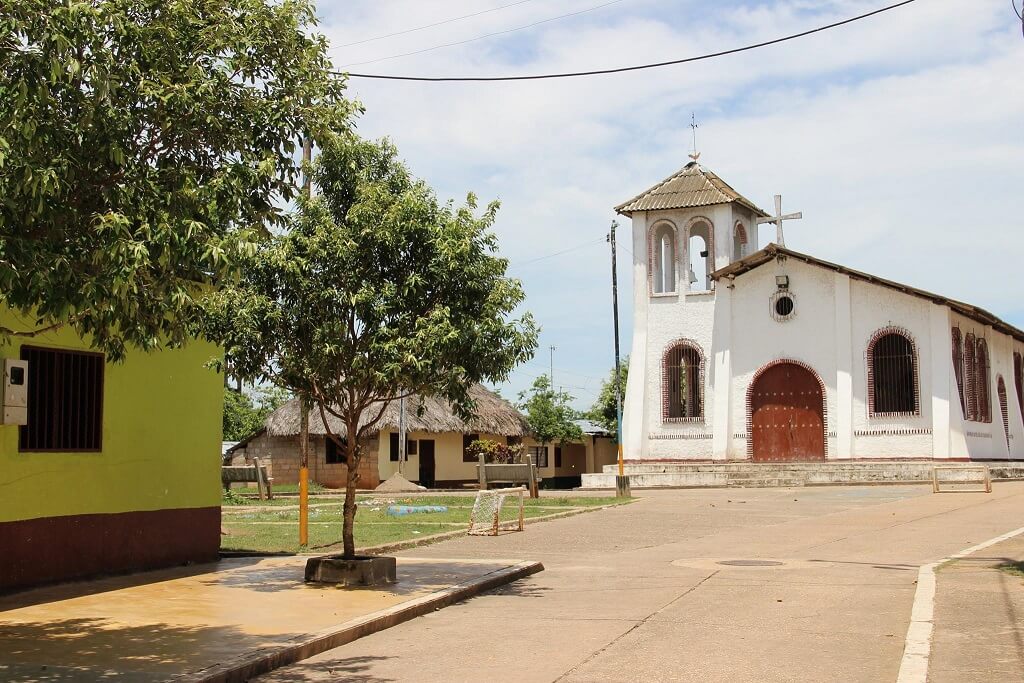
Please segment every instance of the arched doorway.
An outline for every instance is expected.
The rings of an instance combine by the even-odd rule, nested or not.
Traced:
[[[781,361],[768,367],[756,375],[749,390],[752,454],[753,461],[763,462],[806,461],[825,461],[825,439],[824,400],[822,384],[813,371],[795,362]]]

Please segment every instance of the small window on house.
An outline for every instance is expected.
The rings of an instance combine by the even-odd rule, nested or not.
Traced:
[[[522,444],[522,436],[508,436],[506,439],[506,444],[509,446],[514,446]]]
[[[389,434],[389,460],[396,463],[399,459],[399,436],[397,432],[393,432]],[[407,437],[406,444],[406,461],[412,455],[416,455],[417,451],[417,441],[411,440]]]
[[[325,460],[325,464],[345,464],[347,456],[344,446],[340,447],[337,442],[329,436],[326,437]],[[341,438],[342,444],[346,441]]]
[[[901,331],[889,331],[879,336],[873,341],[868,350],[870,415],[913,415],[919,412],[918,384],[916,351],[912,340]]]
[[[463,434],[463,462],[477,462],[477,458],[468,453],[469,446],[475,441],[480,439],[480,434]]]
[[[562,467],[562,449],[560,446],[556,446],[554,450],[554,463],[556,468]]]
[[[674,226],[664,222],[657,225],[653,231],[650,244],[651,254],[650,260],[651,268],[651,280],[652,290],[655,294],[676,292],[677,285],[676,270],[676,242]]]
[[[701,352],[697,346],[689,342],[679,342],[668,350],[663,361],[663,420],[670,421],[696,420],[703,418],[703,365]]]
[[[544,468],[548,467],[548,450],[546,446],[531,446],[528,453],[534,464],[539,468]]]
[[[96,452],[102,449],[102,406],[105,362],[103,354],[22,346],[20,359],[28,361],[27,425],[19,427],[19,451]]]

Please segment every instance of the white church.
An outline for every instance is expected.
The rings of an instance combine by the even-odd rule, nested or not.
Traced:
[[[665,180],[615,208],[632,221],[634,328],[623,420],[624,457],[634,473],[664,462],[868,462],[875,460],[966,461],[1024,459],[1024,333],[980,308],[790,250],[783,243],[783,221],[801,214],[782,215],[779,196],[772,217],[695,160]],[[760,225],[775,227],[776,241],[757,251]]]

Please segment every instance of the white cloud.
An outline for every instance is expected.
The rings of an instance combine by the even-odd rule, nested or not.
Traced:
[[[689,111],[697,110],[702,161],[754,201],[765,206],[780,191],[788,210],[802,210],[806,218],[787,227],[788,246],[980,305],[1024,326],[1017,261],[1024,245],[1020,196],[1024,91],[1019,85],[1019,68],[1024,52],[1018,23],[1001,0],[940,0],[918,3],[826,33],[758,51],[695,64],[588,79],[488,84],[428,84],[352,80],[351,89],[368,107],[359,128],[367,135],[391,135],[414,170],[446,196],[461,197],[472,188],[485,200],[499,196],[503,206],[497,227],[504,252],[514,264],[602,238],[613,215],[611,207],[678,169],[687,160]],[[733,4],[725,8],[691,1],[665,10],[660,2],[628,0],[611,7],[505,36],[362,67],[378,73],[499,74],[570,70],[657,61],[756,42],[874,9],[878,0]],[[529,305],[545,328],[541,346],[557,345],[555,366],[592,379],[572,383],[584,404],[612,362],[607,246],[597,243],[565,255],[513,269],[527,287]],[[540,0],[468,20],[338,51],[338,64],[430,47],[600,4],[594,0],[552,3]],[[321,6],[325,32],[339,44],[482,9],[478,2],[346,2],[344,16]],[[625,349],[629,339],[629,282],[620,274]],[[525,369],[504,393],[508,397],[531,381]],[[994,272],[1009,286],[994,287],[978,274]]]

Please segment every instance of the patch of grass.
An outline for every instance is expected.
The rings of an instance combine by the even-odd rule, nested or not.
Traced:
[[[1024,577],[1024,561],[1005,561],[995,566],[999,570],[1012,575],[1020,577]]]
[[[355,540],[358,548],[408,540],[448,531],[465,530],[468,526],[474,497],[456,496],[419,496],[393,497],[361,496],[355,524]],[[250,505],[260,505],[252,508],[224,507],[221,525],[227,534],[222,537],[222,550],[265,552],[299,552],[297,499],[288,499],[284,503],[276,501],[245,501]],[[343,511],[336,496],[319,496],[310,500],[310,549],[328,552],[340,545]],[[587,510],[597,506],[624,502],[613,498],[564,498],[524,500],[524,518],[534,518],[574,509]],[[401,516],[387,515],[387,507],[393,505],[443,505],[449,508],[446,512],[414,513]],[[501,517],[504,522],[515,519],[518,513],[515,505],[505,505]]]

